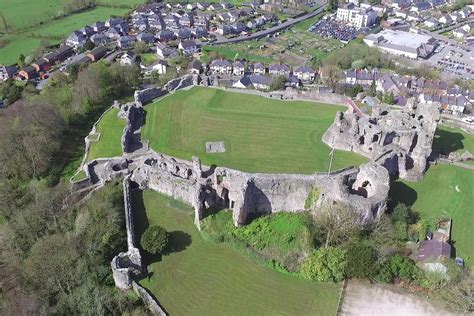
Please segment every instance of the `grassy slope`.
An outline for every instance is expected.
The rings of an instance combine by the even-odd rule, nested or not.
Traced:
[[[150,140],[150,146],[155,150],[189,160],[193,154],[199,156],[205,164],[215,164],[239,169],[251,172],[276,172],[311,173],[315,171],[326,171],[328,167],[330,148],[321,142],[322,135],[333,121],[335,112],[342,107],[300,101],[288,102],[275,100],[239,93],[233,93],[207,88],[194,88],[189,91],[180,91],[146,107],[147,115],[146,124],[142,130],[142,138]],[[363,157],[347,152],[337,151],[334,157],[333,170],[351,165],[357,165],[367,161]],[[206,154],[204,143],[208,141],[225,141],[226,152],[219,154]]]
[[[437,130],[435,134],[433,145],[433,150],[437,150],[444,154],[448,154],[452,152],[456,152],[463,153],[467,150],[474,155],[474,136],[466,133],[459,129],[449,127],[443,125],[439,125]]]
[[[101,134],[99,141],[91,143],[87,160],[89,161],[97,158],[106,157],[122,156],[121,141],[122,134],[125,126],[125,120],[117,117],[119,110],[115,108],[113,108],[103,116],[97,126],[97,132]]]
[[[8,24],[11,28],[22,28],[38,24],[42,22],[46,22],[50,19],[47,13],[52,13],[53,16],[62,10],[65,0],[2,0],[0,3],[0,10],[3,14]]]
[[[465,259],[467,264],[472,267],[474,263],[474,253],[472,227],[474,220],[474,213],[472,207],[474,192],[474,171],[470,171],[459,167],[441,164],[430,167],[423,180],[415,183],[398,181],[392,187],[390,195],[395,202],[399,201],[409,205],[424,218],[430,218],[434,224],[441,216],[447,216],[453,218],[452,234],[452,238],[455,242],[455,246],[458,255]],[[461,192],[456,192],[456,185]]]
[[[339,285],[315,283],[293,277],[265,268],[231,248],[204,240],[193,224],[192,210],[156,192],[146,191],[142,194],[148,219],[146,220],[140,204],[141,198],[134,197],[134,206],[138,215],[139,232],[144,230],[143,223],[147,221],[152,224],[160,224],[175,235],[181,236],[181,241],[191,238],[191,243],[183,250],[164,256],[161,261],[153,263],[149,268],[149,272],[154,273],[150,279],[145,279],[140,282],[152,292],[171,315],[333,315],[336,311],[339,294]]]

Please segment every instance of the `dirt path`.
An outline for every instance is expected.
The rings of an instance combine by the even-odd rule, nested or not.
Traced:
[[[346,289],[341,311],[338,315],[362,315],[366,316],[371,315],[382,315],[387,316],[392,315],[402,316],[446,315],[450,315],[448,312],[441,310],[427,301],[417,296],[396,291],[388,286],[363,283],[356,281],[350,281]]]

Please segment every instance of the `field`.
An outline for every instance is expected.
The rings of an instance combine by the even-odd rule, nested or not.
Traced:
[[[145,107],[147,113],[145,125],[142,129],[142,138],[148,140],[152,149],[188,160],[195,154],[207,165],[215,164],[252,172],[261,172],[312,173],[316,171],[328,171],[330,148],[321,141],[322,135],[333,121],[336,111],[345,109],[338,106],[298,101],[282,101],[241,93],[232,93],[216,89],[195,87],[187,91],[181,90]],[[363,163],[367,159],[349,152],[335,151],[332,170]],[[225,141],[226,153],[210,154],[205,153],[205,144],[209,141]]]
[[[159,224],[172,233],[170,239],[174,251],[149,265],[148,270],[152,276],[139,282],[154,294],[170,315],[334,315],[337,308],[339,293],[339,285],[312,282],[286,275],[264,267],[229,247],[204,240],[193,224],[193,213],[191,209],[174,200],[152,191],[143,191],[143,198],[139,192],[134,195],[133,200],[139,234],[149,225]]]
[[[115,108],[113,108],[104,115],[97,126],[97,131],[100,135],[99,141],[91,143],[87,159],[89,161],[98,158],[113,157],[122,155],[121,143],[121,139],[125,125],[125,120],[117,117],[119,110]]]
[[[436,131],[435,136],[433,143],[433,150],[438,151],[443,154],[448,155],[453,152],[463,154],[466,150],[474,155],[474,136],[466,133],[461,130],[456,128],[452,128],[444,125],[439,125]]]
[[[36,27],[6,35],[0,38],[0,40],[5,41],[6,45],[0,49],[0,64],[12,64],[16,62],[20,53],[27,55],[40,45],[40,39],[42,39],[50,45],[59,43],[64,40],[71,32],[84,26],[89,25],[97,21],[104,21],[113,15],[122,15],[128,10],[123,8],[97,7],[96,8],[78,13],[62,18],[45,22],[41,22],[42,24]],[[1,10],[3,4],[0,4],[0,12]]]
[[[472,228],[474,221],[473,203],[474,191],[474,171],[464,169],[459,167],[442,164],[430,167],[422,181],[414,183],[410,182],[400,181],[395,182],[391,189],[390,195],[394,202],[402,202],[413,207],[411,208],[420,214],[421,218],[430,219],[433,224],[441,217],[449,217],[453,219],[452,234],[452,239],[455,242],[456,254],[464,259],[467,264],[472,267],[474,263],[474,252]]]

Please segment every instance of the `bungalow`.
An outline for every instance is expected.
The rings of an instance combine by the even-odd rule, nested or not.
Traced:
[[[192,55],[201,51],[201,44],[193,40],[183,40],[182,42],[181,40],[178,46],[180,50],[182,50],[185,55]]]
[[[295,77],[304,82],[313,82],[315,78],[316,72],[311,68],[307,66],[298,66],[300,67],[296,67],[293,69],[293,73]]]
[[[170,41],[175,39],[175,35],[172,31],[168,30],[162,30],[157,33],[157,39],[158,37],[159,41],[164,42]]]
[[[253,74],[256,75],[265,75],[266,71],[266,67],[261,63],[255,63],[253,69]]]
[[[10,78],[13,78],[14,74],[15,75],[18,70],[16,66],[10,66],[0,65],[0,81],[5,81]]]
[[[217,60],[213,60],[210,65],[210,68],[213,73],[216,73],[224,75],[230,75],[232,72],[232,64],[228,61],[224,59],[215,59]]]
[[[74,31],[74,32],[70,34],[67,38],[65,42],[66,45],[71,46],[77,48],[82,47],[85,43],[87,39],[82,32],[78,31]]]
[[[120,36],[117,40],[117,45],[122,49],[127,49],[132,48],[135,42],[135,38],[130,36]]]
[[[156,47],[156,51],[157,55],[161,58],[173,58],[178,56],[178,51],[166,45],[167,44],[158,43]]]
[[[187,69],[190,74],[199,74],[203,71],[203,67],[201,62],[198,60],[194,60],[190,62]]]
[[[244,75],[245,70],[245,66],[243,62],[238,60],[237,60],[232,64],[233,70],[233,75],[237,76],[241,76]]]
[[[43,72],[48,71],[51,67],[51,66],[48,61],[43,58],[41,58],[38,60],[30,66],[34,67],[37,72]]]
[[[94,30],[95,33],[99,33],[103,31],[105,31],[106,27],[105,28],[105,23],[101,22],[97,22],[93,23],[90,27]]]
[[[121,56],[120,60],[120,64],[123,66],[128,65],[132,65],[137,63],[138,61],[138,57],[136,53],[132,51],[129,51],[127,52]]]
[[[101,46],[93,49],[93,50],[85,55],[91,59],[91,61],[95,62],[101,59],[107,54],[107,50],[105,47]]]
[[[274,75],[274,76],[277,75],[289,76],[290,72],[290,68],[287,65],[283,64],[271,64],[269,67],[269,74]]]
[[[137,40],[137,41],[146,43],[147,44],[154,43],[156,39],[155,38],[152,34],[145,32],[141,32],[143,33],[138,34],[136,38]]]
[[[33,66],[28,66],[19,71],[19,77],[21,77],[23,79],[29,80],[38,77],[38,74],[36,70]]]
[[[220,24],[217,26],[216,33],[225,36],[223,35],[228,35],[233,33],[234,32],[233,28],[229,25],[225,24]]]
[[[90,39],[92,43],[94,43],[95,46],[106,45],[111,42],[112,42],[112,39],[107,36],[103,33],[100,33],[92,35]]]

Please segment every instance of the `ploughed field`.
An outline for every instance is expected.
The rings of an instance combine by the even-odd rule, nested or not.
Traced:
[[[171,252],[159,258],[144,258],[151,276],[139,282],[152,292],[170,315],[332,315],[336,312],[339,296],[340,284],[311,282],[264,267],[246,255],[226,245],[205,240],[193,224],[193,210],[189,207],[154,191],[134,192],[132,201],[134,209],[138,240],[148,225],[161,225],[170,232]]]
[[[299,101],[281,101],[248,94],[229,92],[211,88],[195,87],[189,90],[181,90],[165,97],[145,107],[146,113],[146,123],[142,130],[142,139],[149,140],[150,147],[154,150],[188,160],[194,155],[200,157],[203,163],[209,165],[214,164],[250,172],[279,173],[309,173],[328,170],[330,158],[330,147],[321,141],[321,137],[333,121],[337,111],[346,108],[332,105]],[[335,151],[332,170],[361,164],[368,160],[351,152]],[[226,153],[205,153],[205,142],[225,141]]]

